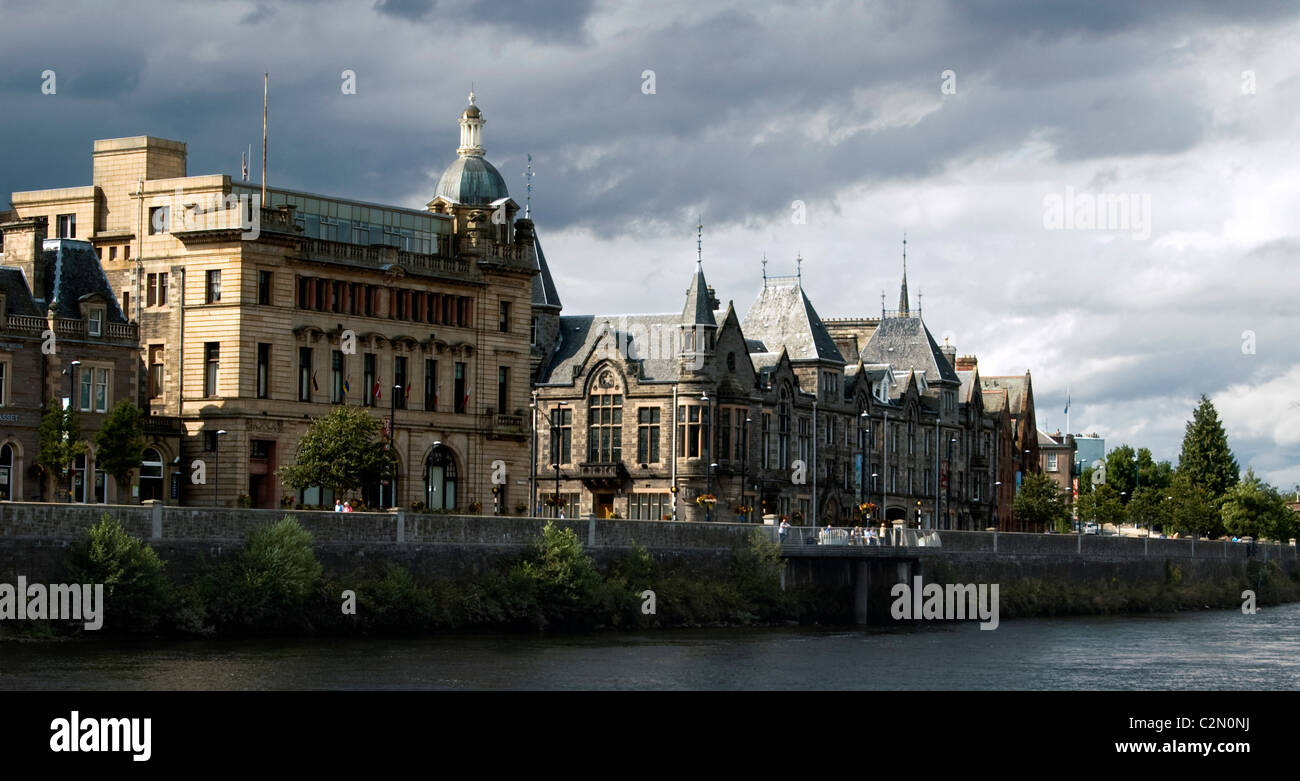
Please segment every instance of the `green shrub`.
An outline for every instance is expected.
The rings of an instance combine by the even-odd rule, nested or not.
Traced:
[[[153,549],[139,539],[130,536],[118,522],[105,513],[72,548],[69,564],[70,583],[104,584],[103,628],[113,631],[136,632],[153,632],[168,614],[172,597],[170,583],[164,573],[165,564]]]
[[[532,613],[540,628],[554,623],[565,628],[592,624],[592,614],[601,577],[592,559],[586,555],[576,534],[569,528],[558,528],[548,521],[542,534],[522,560],[511,569],[507,577],[508,591],[520,590],[525,598],[521,607],[530,608],[531,597],[535,599],[537,612]]]
[[[315,557],[312,537],[293,516],[285,516],[281,521],[260,527],[251,532],[236,561],[221,564],[201,583],[199,591],[208,607],[211,621],[221,630],[270,631],[289,631],[309,628],[307,607],[309,598],[314,602],[331,598],[321,590],[322,567]],[[338,594],[333,594],[336,610]]]

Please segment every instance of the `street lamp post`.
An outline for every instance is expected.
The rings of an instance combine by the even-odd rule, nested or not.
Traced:
[[[218,496],[220,469],[220,438],[228,433],[224,430],[217,430],[214,440],[215,463],[213,497],[214,495],[214,507],[219,506]]]
[[[1135,468],[1135,489],[1133,494],[1133,498],[1136,498],[1140,484],[1139,457],[1135,454],[1132,460]],[[1147,535],[1149,538],[1149,524],[1147,527]]]
[[[394,384],[390,400],[389,439],[389,451],[390,461],[393,466],[393,473],[388,480],[389,489],[389,506],[396,506],[396,462],[395,439],[396,426],[395,421],[396,399],[402,391],[402,385]]]
[[[704,431],[704,455],[706,466],[706,493],[711,495],[712,461],[712,453],[713,427],[716,423],[711,413],[712,405],[706,390],[699,399],[705,404],[702,413],[702,423]],[[712,508],[706,504],[706,521],[712,521]]]
[[[957,441],[955,437],[950,437],[948,442],[947,463],[947,471],[945,477],[944,494],[945,492],[945,512],[943,520],[944,528],[951,528],[950,520],[951,510],[951,488],[953,476],[952,463],[952,452],[953,446]]]
[[[718,467],[718,463],[709,463],[707,471],[707,484],[706,493],[712,496],[712,477],[714,470]],[[706,507],[706,521],[712,521],[712,504],[708,504]]]
[[[993,523],[995,531],[997,530],[999,523],[998,506],[998,502],[1000,494],[1000,486],[1003,484],[1002,481],[996,481],[994,485],[995,490],[994,501],[994,506]]]
[[[869,413],[865,410],[860,413],[858,422],[859,430],[859,439],[860,461],[858,472],[859,480],[859,504],[866,503],[866,478],[868,466],[868,453],[866,445],[866,436],[869,428],[862,425],[862,420],[867,419],[869,424]]]

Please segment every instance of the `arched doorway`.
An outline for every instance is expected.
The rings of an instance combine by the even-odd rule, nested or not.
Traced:
[[[86,503],[86,482],[87,458],[84,453],[76,455],[72,467],[72,476],[71,501],[78,503]]]
[[[15,464],[16,460],[13,446],[8,443],[0,447],[0,501],[12,501],[17,493]]]
[[[424,473],[425,505],[430,510],[450,510],[455,508],[457,497],[457,472],[454,455],[449,448],[439,444],[432,449],[425,462]]]
[[[156,448],[146,448],[143,453],[140,474],[140,497],[141,501],[163,499],[163,463],[161,454]]]
[[[906,510],[901,507],[889,507],[886,511],[886,519],[890,521],[899,520],[906,520]]]
[[[389,478],[383,478],[362,487],[361,498],[366,507],[370,509],[384,509],[397,506],[398,486],[398,476],[402,471],[402,465],[400,459],[394,454],[395,467],[393,476]]]

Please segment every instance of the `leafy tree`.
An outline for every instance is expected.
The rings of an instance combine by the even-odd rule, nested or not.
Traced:
[[[104,613],[104,628],[111,631],[148,632],[154,630],[167,611],[171,598],[171,586],[164,573],[165,564],[153,549],[139,539],[130,536],[118,522],[106,513],[72,548],[69,564],[70,583],[103,584],[105,593],[104,604],[99,607]]]
[[[1270,485],[1258,479],[1252,469],[1241,482],[1231,488],[1224,496],[1221,512],[1225,529],[1234,535],[1268,539],[1289,538],[1295,525],[1295,513],[1289,508],[1279,492]]]
[[[146,442],[143,431],[143,419],[141,411],[131,401],[123,399],[114,406],[96,435],[96,465],[113,477],[120,489],[129,484],[132,473],[141,463]]]
[[[1169,517],[1171,525],[1177,530],[1207,536],[1213,539],[1222,535],[1224,530],[1218,501],[1205,486],[1194,483],[1182,470],[1176,473],[1169,489]]]
[[[63,409],[58,399],[52,399],[39,424],[39,448],[37,462],[47,475],[54,475],[57,484],[62,484],[66,474],[69,496],[71,492],[71,469],[77,456],[85,454],[88,450],[87,444],[82,440],[80,426],[75,412],[70,405],[67,409]]]
[[[295,464],[281,467],[279,474],[286,484],[297,489],[318,485],[346,497],[364,486],[393,475],[395,471],[394,458],[382,437],[382,425],[361,407],[339,406],[312,424],[299,443]]]
[[[1055,528],[1059,531],[1069,530],[1070,512],[1066,497],[1053,480],[1048,475],[1031,473],[1025,477],[1014,501],[1013,510],[1017,518],[1030,527]]]
[[[1215,407],[1203,394],[1200,403],[1186,427],[1178,468],[1194,484],[1204,487],[1216,499],[1222,496],[1239,481],[1239,467],[1228,445],[1226,433],[1219,419]]]
[[[1107,483],[1097,487],[1088,494],[1080,496],[1078,511],[1081,520],[1095,522],[1104,527],[1107,524],[1113,524],[1117,529],[1124,519],[1125,513],[1125,508],[1116,490]]]
[[[585,553],[581,542],[571,528],[557,528],[552,522],[548,521],[541,536],[519,564],[513,568],[512,578],[535,596],[541,612],[539,623],[544,625],[549,621],[561,626],[572,626],[581,622],[594,605],[601,577],[592,558]]]
[[[1149,449],[1141,448],[1135,451],[1131,446],[1125,444],[1112,449],[1106,456],[1106,481],[1121,496],[1121,500],[1126,504],[1133,498],[1135,488],[1152,487],[1164,490],[1169,486],[1173,470],[1172,466],[1168,461],[1155,462]],[[1135,454],[1138,460],[1135,468],[1134,458]]]
[[[1171,504],[1168,498],[1168,488],[1142,486],[1138,488],[1126,508],[1127,520],[1135,526],[1143,526],[1152,530],[1169,525]]]

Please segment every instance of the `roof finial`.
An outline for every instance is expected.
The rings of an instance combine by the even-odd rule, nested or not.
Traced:
[[[468,96],[468,101],[470,105],[475,105],[475,100],[474,83],[472,80],[471,85],[471,89]]]
[[[802,261],[801,252],[797,252],[796,262],[797,264],[797,279],[801,285],[801,269]]]
[[[906,271],[906,233],[904,233],[903,244],[903,273],[899,299],[898,316],[906,318],[909,314],[909,301]]]
[[[766,266],[768,262],[766,257],[766,253],[764,251],[762,259],[762,269],[763,287],[766,288],[767,284],[766,270]]]
[[[702,268],[702,216],[697,215],[697,267]]]
[[[920,317],[922,313],[923,290],[918,289],[918,317]]]
[[[526,179],[526,200],[525,219],[530,219],[530,213],[531,195],[533,187],[532,182],[534,174],[532,166],[532,157],[529,153],[527,156],[527,168],[525,173],[523,174]]]
[[[885,316],[885,304],[886,294],[884,289],[882,287],[881,298],[881,319],[883,320]]]

